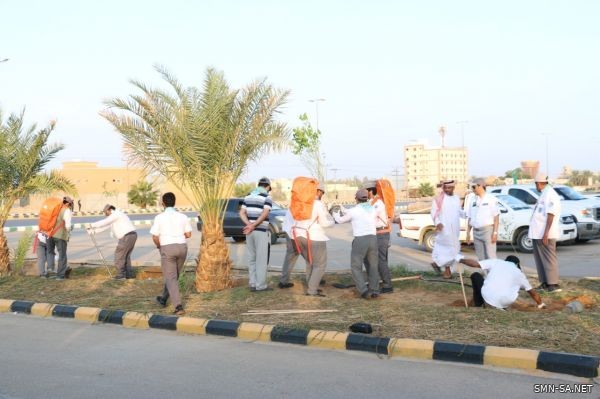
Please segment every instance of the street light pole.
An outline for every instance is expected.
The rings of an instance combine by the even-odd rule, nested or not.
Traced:
[[[549,139],[550,133],[541,133],[541,135],[545,136],[545,140],[546,148],[545,147],[546,155],[546,178],[549,178]]]
[[[467,120],[463,120],[461,121],[457,121],[456,123],[460,125],[461,129],[461,135],[462,145],[463,149],[465,147],[464,140],[464,125],[470,122]]]
[[[310,99],[307,101],[315,103],[316,113],[316,128],[318,132],[319,130],[319,111],[318,113],[319,106],[319,102],[322,102],[326,100],[323,98],[317,98],[315,99]]]

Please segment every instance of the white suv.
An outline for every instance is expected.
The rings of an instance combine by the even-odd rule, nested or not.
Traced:
[[[577,241],[582,242],[587,241],[591,239],[600,238],[600,203],[592,199],[586,198],[568,186],[562,185],[554,185],[553,187],[561,199],[561,215],[572,215],[577,225]],[[488,187],[487,191],[494,194],[506,194],[519,199],[529,205],[534,205],[541,194],[536,189],[534,185],[508,185],[506,186]]]

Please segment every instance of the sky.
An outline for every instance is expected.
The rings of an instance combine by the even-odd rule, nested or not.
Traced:
[[[105,100],[136,93],[128,80],[135,79],[158,87],[162,82],[152,65],[162,64],[186,86],[201,86],[207,66],[222,70],[233,87],[241,87],[258,78],[266,78],[272,85],[292,91],[281,117],[292,127],[301,125],[297,117],[305,111],[316,125],[316,106],[308,100],[320,97],[318,120],[329,177],[389,177],[396,166],[403,173],[402,147],[412,140],[427,140],[432,147],[440,145],[439,126],[446,126],[446,146],[468,146],[470,175],[478,176],[498,175],[519,166],[521,160],[535,159],[555,177],[565,164],[575,169],[600,170],[597,159],[600,146],[600,23],[600,2],[594,0],[546,1],[382,1],[311,1],[104,1],[100,2],[0,0],[0,59],[10,58],[0,64],[0,107],[4,115],[26,109],[26,120],[44,127],[52,118],[58,121],[53,140],[67,145],[51,166],[60,167],[60,162],[76,159],[98,161],[100,166],[123,165],[120,136],[99,114]],[[269,155],[252,164],[240,180],[251,181],[263,176],[290,178],[307,173],[299,158],[288,152]]]

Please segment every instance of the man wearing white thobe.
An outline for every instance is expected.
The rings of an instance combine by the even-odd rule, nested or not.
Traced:
[[[451,279],[451,267],[457,254],[460,252],[460,243],[459,239],[460,229],[460,220],[462,213],[461,205],[458,196],[454,195],[455,184],[454,180],[443,181],[442,188],[442,192],[434,200],[432,204],[431,216],[436,227],[436,233],[432,256],[433,261],[432,266],[437,272],[441,271],[441,267],[445,267],[444,274],[444,278]]]

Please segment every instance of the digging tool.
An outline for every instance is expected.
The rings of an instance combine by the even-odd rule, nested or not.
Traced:
[[[461,286],[465,307],[466,308],[468,309],[468,304],[465,291],[465,287],[463,279],[463,269],[462,264],[458,263],[459,275]]]
[[[95,234],[91,232],[90,231],[88,235],[89,235],[91,239],[101,258],[101,260],[103,264],[106,268],[111,279],[113,277],[109,267],[95,239]]]

